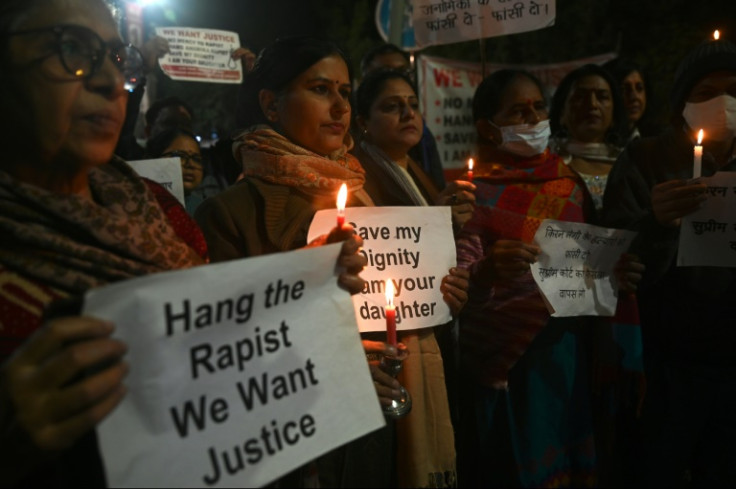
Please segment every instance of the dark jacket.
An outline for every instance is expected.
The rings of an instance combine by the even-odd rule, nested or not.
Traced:
[[[693,157],[693,143],[683,130],[673,127],[656,137],[633,141],[619,157],[608,178],[603,207],[603,221],[606,226],[633,230],[640,232],[630,250],[639,255],[647,268],[638,293],[646,358],[656,356],[665,360],[712,365],[725,365],[736,366],[736,269],[723,267],[677,267],[676,261],[680,228],[664,227],[657,222],[653,214],[651,202],[651,190],[655,185],[674,179],[688,179],[692,177]],[[706,152],[703,156],[702,175],[708,177],[717,171],[736,171],[736,159],[719,169],[712,155]]]

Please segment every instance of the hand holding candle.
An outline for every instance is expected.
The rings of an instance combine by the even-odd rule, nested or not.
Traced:
[[[385,310],[387,333],[387,343],[395,346],[397,345],[396,322],[396,313],[394,303],[394,289],[392,279],[387,279],[385,282],[385,293],[387,305],[386,304]]]
[[[338,193],[337,200],[337,227],[341,229],[345,222],[345,210],[347,198],[347,187],[345,183],[343,183],[340,188]]]
[[[473,170],[474,162],[472,158],[471,157],[468,161],[468,169],[467,173],[468,181],[471,182],[473,181]]]
[[[699,129],[697,143],[694,147],[693,172],[693,178],[698,178],[701,176],[702,160],[703,147],[701,144],[703,139],[704,133],[702,129]]]

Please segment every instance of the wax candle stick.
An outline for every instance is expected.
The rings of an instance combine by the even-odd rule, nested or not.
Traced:
[[[473,181],[473,170],[474,162],[472,158],[471,157],[468,161],[468,169],[467,173],[468,181],[471,182]]]
[[[345,209],[347,198],[347,187],[345,183],[343,183],[340,188],[338,193],[337,202],[337,227],[341,229],[343,227],[345,220]]]
[[[396,313],[394,303],[394,289],[392,280],[388,279],[385,283],[385,292],[387,304],[385,308],[387,335],[387,343],[396,346],[397,344],[396,321]]]
[[[701,145],[704,133],[702,129],[699,129],[697,143],[694,147],[693,172],[693,178],[699,178],[701,175],[702,160],[703,146]]]

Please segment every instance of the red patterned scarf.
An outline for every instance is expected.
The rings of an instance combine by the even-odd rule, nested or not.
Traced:
[[[564,163],[560,157],[548,151],[539,156],[521,161],[483,162],[476,167],[476,207],[473,217],[465,226],[458,239],[458,265],[473,272],[489,246],[499,239],[514,239],[530,243],[543,219],[555,219],[573,222],[584,222],[584,193],[579,179]],[[496,284],[490,289],[481,287],[471,281],[470,298],[463,312],[462,323],[461,347],[470,368],[479,373],[481,382],[492,387],[505,387],[509,371],[549,319],[549,313],[530,272],[515,280]]]
[[[112,282],[162,271],[184,268],[203,263],[203,259],[178,236],[146,183],[123,160],[113,159],[110,163],[90,170],[89,183],[93,200],[79,195],[60,195],[17,181],[6,173],[0,171],[0,235],[2,239],[0,250],[0,263],[8,269],[69,294],[81,294],[91,288]]]

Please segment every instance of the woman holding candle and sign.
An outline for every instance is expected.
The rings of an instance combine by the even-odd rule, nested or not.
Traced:
[[[676,267],[676,259],[681,218],[695,211],[705,198],[706,184],[698,180],[692,181],[695,160],[702,151],[702,176],[707,177],[718,171],[736,171],[736,44],[722,39],[704,42],[691,51],[681,62],[675,74],[671,95],[673,113],[678,114],[669,128],[659,136],[633,142],[619,158],[611,172],[604,202],[604,221],[607,225],[639,231],[631,249],[641,256],[647,268],[638,295],[641,313],[647,390],[642,416],[645,432],[645,449],[638,466],[642,486],[731,486],[736,480],[736,425],[733,414],[736,400],[736,272],[726,267]],[[704,133],[702,147],[696,142],[699,129]]]
[[[234,138],[233,153],[243,166],[243,178],[239,183],[202,203],[195,214],[208,242],[211,259],[221,261],[296,249],[305,246],[309,227],[316,211],[334,207],[340,185],[347,183],[348,207],[373,205],[372,200],[363,188],[365,174],[358,161],[347,152],[352,143],[348,130],[350,125],[352,78],[346,56],[333,42],[309,37],[279,39],[260,52],[251,72],[246,75],[240,90],[237,118],[244,131]],[[392,485],[393,447],[389,423],[387,427],[318,458],[315,462],[320,484],[325,487],[361,486],[388,486]],[[378,369],[377,362],[370,367],[381,403],[388,404],[400,397],[398,382]],[[396,348],[381,341],[363,341],[366,351],[396,355]],[[344,224],[344,237],[354,236],[352,228]],[[287,480],[285,484],[305,484],[304,480]]]
[[[422,135],[423,121],[418,109],[418,99],[411,80],[403,73],[395,70],[373,70],[364,77],[357,91],[356,103],[357,111],[356,122],[362,133],[362,140],[354,152],[366,172],[366,189],[378,206],[407,206],[452,205],[452,216],[454,228],[459,231],[472,214],[475,188],[471,182],[459,181],[449,183],[442,192],[437,191],[429,176],[409,157],[409,150],[418,143]],[[415,404],[410,414],[396,423],[400,440],[407,442],[408,451],[399,445],[400,474],[399,483],[403,486],[428,485],[428,474],[443,474],[443,480],[455,479],[455,462],[454,435],[450,417],[443,359],[436,336],[444,334],[445,338],[451,339],[451,324],[414,331],[400,331],[399,336],[410,352],[399,380],[414,397],[427,398],[426,402]],[[444,299],[451,309],[456,317],[467,300],[468,272],[454,267],[442,280],[441,288]]]
[[[467,467],[465,483],[472,486],[539,487],[558,485],[580,487],[596,484],[596,459],[588,368],[589,318],[552,318],[529,270],[541,250],[531,242],[541,222],[547,218],[582,223],[593,210],[580,177],[557,155],[547,148],[550,131],[545,99],[540,81],[525,71],[499,70],[479,84],[473,100],[473,114],[478,134],[478,160],[473,171],[476,187],[476,212],[458,236],[458,265],[470,271],[469,301],[461,315],[460,354],[467,386],[461,408],[461,467]],[[635,282],[637,266],[633,266],[629,280]],[[635,287],[632,283],[623,282],[622,289]]]

